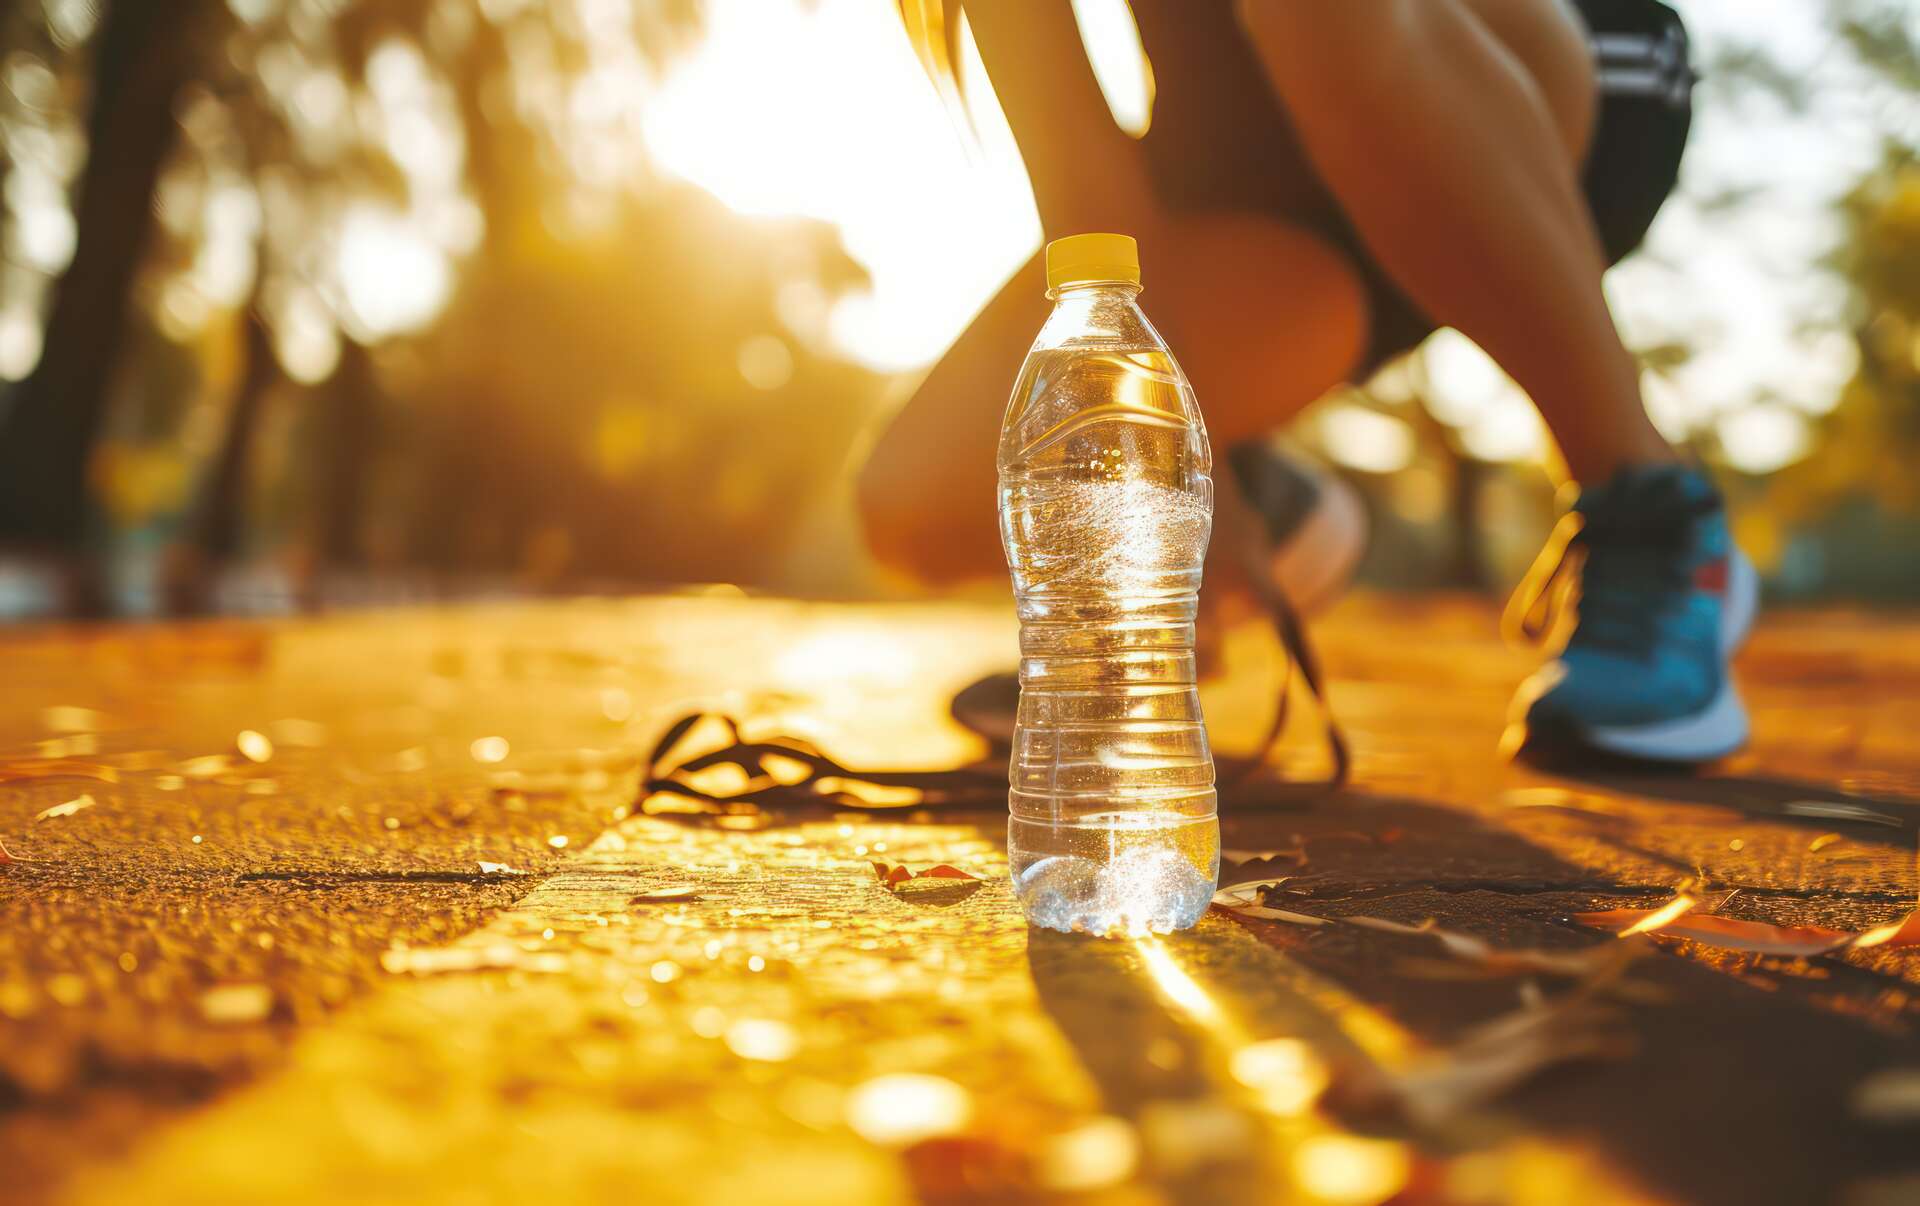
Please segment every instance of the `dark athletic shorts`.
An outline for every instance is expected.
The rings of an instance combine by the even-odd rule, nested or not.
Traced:
[[[1256,212],[1274,215],[1316,233],[1346,252],[1358,264],[1372,303],[1372,335],[1361,378],[1424,340],[1436,327],[1371,258],[1338,204],[1312,169],[1287,115],[1272,91],[1226,0],[1130,0],[1159,85],[1152,126],[1143,140],[1157,195],[1171,210],[1189,212]],[[1691,122],[1691,75],[1685,29],[1672,9],[1656,0],[1573,0],[1590,30],[1601,69],[1601,111],[1583,183],[1610,262],[1616,262],[1637,247],[1674,186]]]

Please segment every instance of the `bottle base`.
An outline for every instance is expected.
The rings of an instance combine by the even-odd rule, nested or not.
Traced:
[[[1063,826],[1010,818],[1009,846],[1014,892],[1029,923],[1040,928],[1113,937],[1139,936],[1185,929],[1195,925],[1210,905],[1216,889],[1219,841],[1216,817],[1198,819],[1112,814]]]

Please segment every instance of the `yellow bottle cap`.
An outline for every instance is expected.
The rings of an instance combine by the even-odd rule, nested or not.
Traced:
[[[1130,236],[1110,233],[1090,233],[1063,238],[1049,243],[1046,248],[1047,281],[1049,293],[1077,283],[1106,282],[1124,282],[1139,285],[1141,280],[1136,240]]]

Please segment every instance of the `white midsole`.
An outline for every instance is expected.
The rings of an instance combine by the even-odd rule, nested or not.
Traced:
[[[1724,598],[1721,628],[1723,655],[1730,658],[1743,647],[1757,618],[1759,598],[1759,576],[1751,561],[1736,547],[1728,558],[1728,582]]]
[[[1582,738],[1593,747],[1612,753],[1644,759],[1671,761],[1702,761],[1725,756],[1744,746],[1750,734],[1747,712],[1729,675],[1712,702],[1703,710],[1691,716],[1653,724],[1633,726],[1589,726],[1582,729]]]

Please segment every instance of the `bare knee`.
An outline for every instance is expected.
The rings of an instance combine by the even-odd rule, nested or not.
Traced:
[[[1184,220],[1179,230],[1178,255],[1159,263],[1149,281],[1145,308],[1156,317],[1195,387],[1217,449],[1275,427],[1332,388],[1349,380],[1368,343],[1370,314],[1365,287],[1351,259],[1308,232],[1264,218],[1222,214]]]
[[[1004,573],[996,523],[992,457],[929,455],[924,441],[896,425],[884,435],[855,478],[855,507],[866,549],[879,565],[928,585],[952,585]]]
[[[895,450],[884,439],[855,477],[856,510],[868,552],[882,566],[926,581],[940,581],[949,567],[938,558],[926,555],[940,545],[936,537],[940,524],[937,509],[911,479]]]

